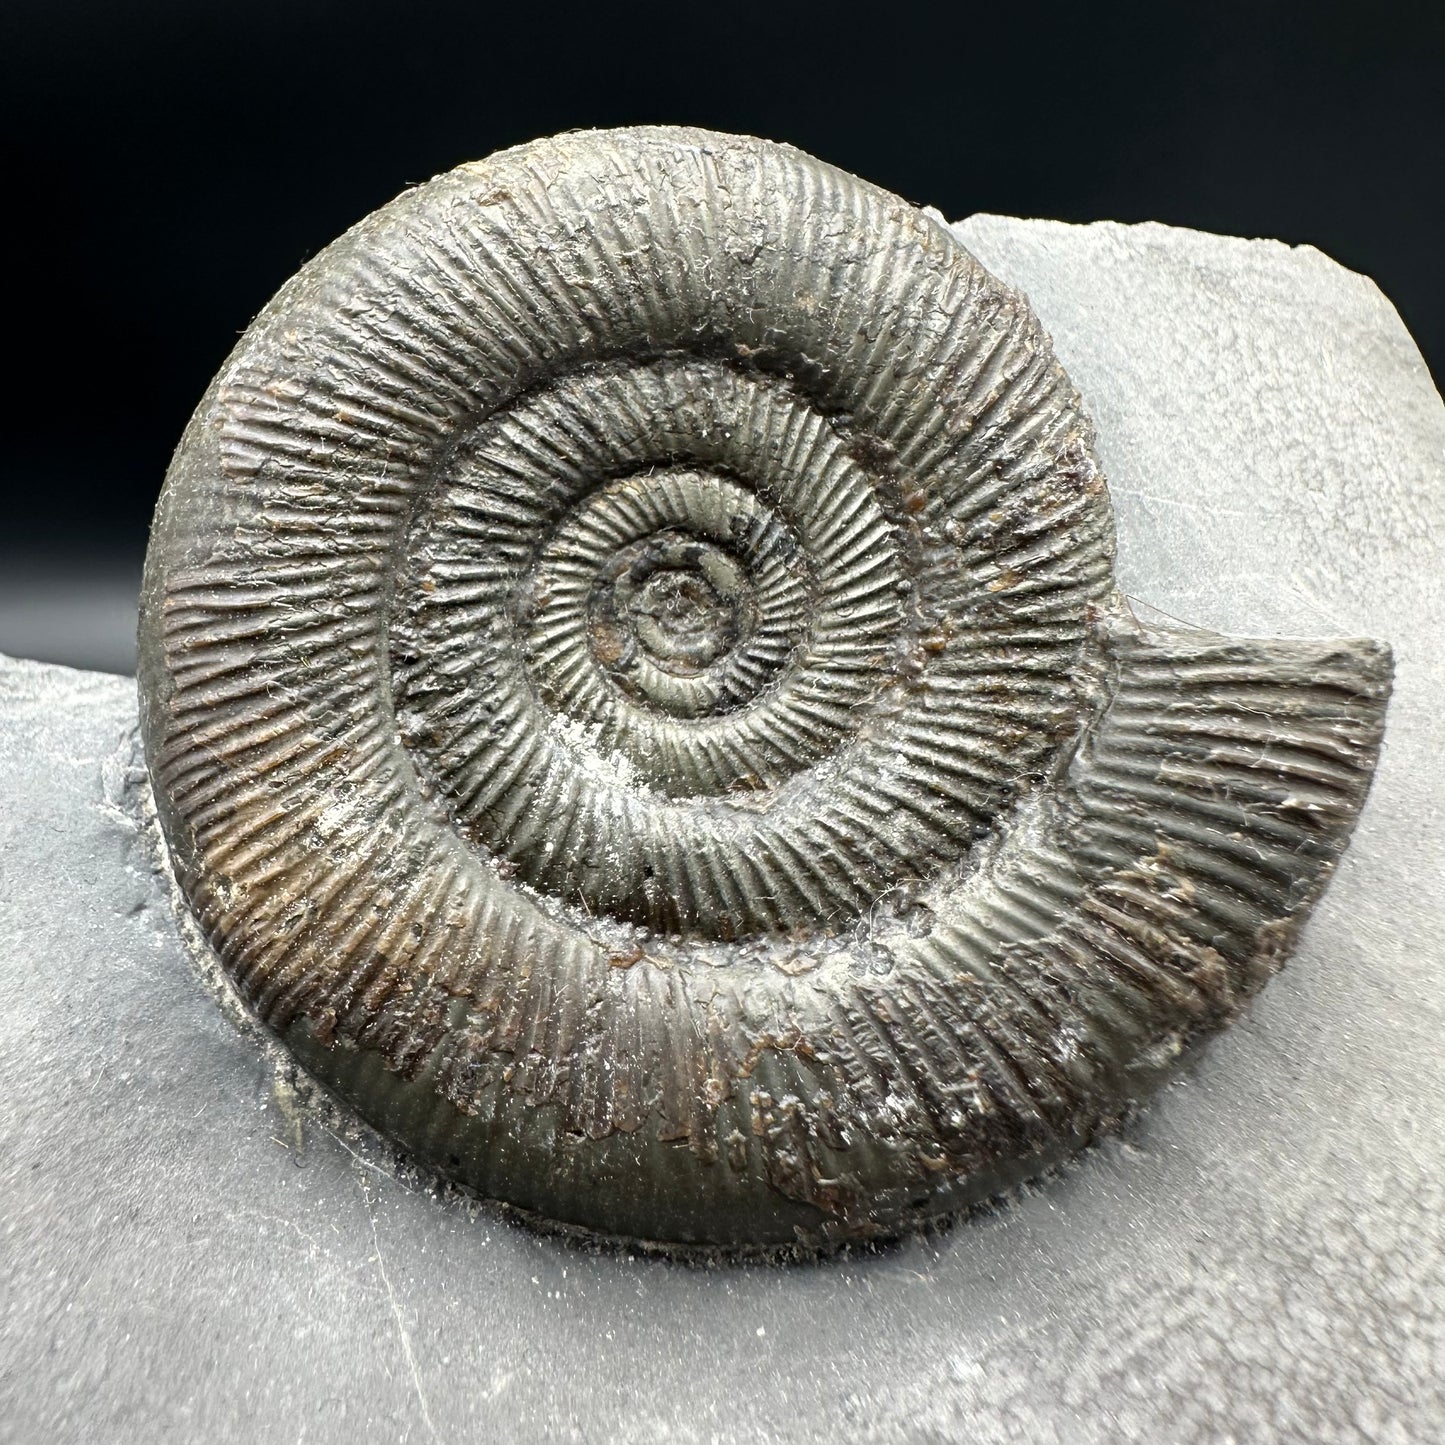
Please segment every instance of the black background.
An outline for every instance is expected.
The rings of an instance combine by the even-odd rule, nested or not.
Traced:
[[[405,186],[494,149],[565,128],[659,121],[687,122],[783,139],[955,218],[980,210],[1078,220],[1143,219],[1312,244],[1375,278],[1400,309],[1439,378],[1445,374],[1445,285],[1439,260],[1445,199],[1445,0],[1229,0],[1208,4],[731,4],[365,3],[361,0],[6,0],[0,12],[0,133],[10,182],[3,245],[10,378],[5,387],[1,566],[14,575],[58,559],[135,574],[166,461],[190,411],[241,329],[303,259]]]

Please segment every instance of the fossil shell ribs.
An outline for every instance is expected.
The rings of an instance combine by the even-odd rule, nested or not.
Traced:
[[[1228,1020],[1275,964],[1343,845],[1369,781],[1388,687],[1388,656],[1370,643],[1253,643],[1140,627],[1114,591],[1110,506],[1082,406],[1025,301],[992,279],[941,226],[890,195],[781,146],[693,130],[642,130],[557,137],[460,168],[376,212],[300,272],[248,331],[199,408],[167,478],[149,553],[142,628],[144,734],[163,827],[190,906],[246,1001],[315,1074],[418,1156],[475,1189],[550,1219],[622,1236],[704,1245],[826,1243],[888,1231],[984,1197],[1091,1138],[1194,1034]]]

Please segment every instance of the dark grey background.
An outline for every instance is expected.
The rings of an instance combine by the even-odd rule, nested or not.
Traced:
[[[1213,231],[1308,242],[1379,280],[1440,377],[1445,367],[1445,284],[1438,258],[1445,213],[1445,6],[1438,0],[1219,0],[1210,4],[847,4],[509,4],[340,0],[10,0],[0,10],[0,146],[7,163],[7,224],[1,229],[10,360],[0,423],[0,651],[122,671],[130,665],[133,600],[150,512],[175,438],[239,331],[298,264],[400,189],[466,159],[561,128],[657,121],[687,122],[784,139],[956,218],[980,211],[1080,220],[1152,218]]]

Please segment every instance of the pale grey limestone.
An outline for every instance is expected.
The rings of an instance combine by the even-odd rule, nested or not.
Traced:
[[[1223,632],[1384,638],[1398,670],[1381,765],[1354,839],[1285,972],[1126,1132],[992,1216],[888,1251],[799,1268],[699,1268],[585,1252],[427,1192],[370,1139],[300,1108],[255,1035],[239,1031],[179,939],[151,836],[135,814],[134,698],[128,681],[15,662],[0,675],[0,1439],[31,1440],[992,1441],[1436,1440],[1445,1419],[1445,909],[1441,909],[1444,713],[1440,539],[1445,518],[1445,410],[1404,327],[1373,285],[1314,252],[1149,226],[1068,226],[976,216],[958,234],[996,275],[1026,290],[1093,413],[1119,522],[1119,582],[1138,602]]]

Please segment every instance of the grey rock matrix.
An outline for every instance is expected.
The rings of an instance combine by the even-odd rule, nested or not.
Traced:
[[[1389,738],[1354,841],[1285,973],[1124,1135],[1087,1153],[1069,1173],[952,1232],[809,1269],[696,1269],[585,1251],[526,1233],[457,1198],[437,1199],[372,1136],[334,1116],[298,1110],[285,1071],[222,1012],[178,938],[151,831],[135,822],[134,701],[124,682],[16,663],[2,674],[0,780],[0,1189],[0,1431],[18,1439],[333,1439],[659,1440],[1429,1440],[1441,1433],[1445,1368],[1440,924],[1441,591],[1435,559],[1442,511],[1445,414],[1406,332],[1373,287],[1314,253],[1151,228],[1081,228],[976,217],[959,231],[990,271],[1027,292],[1094,415],[1119,527],[1118,580],[1134,600],[1225,632],[1387,638],[1398,660]]]

